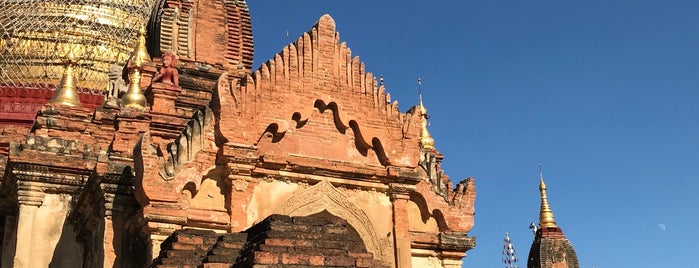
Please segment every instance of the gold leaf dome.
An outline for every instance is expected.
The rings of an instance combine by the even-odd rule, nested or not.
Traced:
[[[64,57],[70,52],[74,53],[81,68],[76,69],[77,87],[83,89],[102,90],[108,79],[107,73],[111,65],[115,63],[122,65],[127,61],[135,44],[139,28],[147,22],[157,0],[0,0],[0,82],[0,86],[8,86],[30,88],[55,88],[59,83],[63,70]]]

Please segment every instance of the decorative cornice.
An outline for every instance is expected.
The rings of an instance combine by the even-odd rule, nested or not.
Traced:
[[[33,164],[18,163],[14,163],[11,172],[18,180],[44,183],[71,186],[84,186],[92,172],[90,169],[81,170],[60,168]]]
[[[476,237],[470,237],[464,232],[439,232],[439,244],[438,248],[442,250],[447,250],[451,251],[464,252],[469,250],[475,248],[476,244]]]

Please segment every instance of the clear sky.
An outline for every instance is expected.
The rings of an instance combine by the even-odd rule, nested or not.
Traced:
[[[417,76],[422,77],[424,100],[431,117],[430,129],[438,148],[445,156],[443,167],[454,181],[473,175],[477,189],[475,226],[470,235],[477,237],[477,247],[469,252],[464,267],[503,267],[500,261],[503,235],[508,231],[516,248],[520,267],[526,267],[526,259],[533,236],[528,228],[529,222],[538,221],[539,198],[537,161],[542,161],[552,208],[558,222],[575,248],[582,267],[695,267],[699,237],[699,17],[699,0],[620,1],[598,0],[574,1],[356,1],[305,0],[301,1],[271,1],[249,0],[254,29],[256,66],[270,58],[284,46],[308,30],[322,14],[330,14],[335,20],[341,38],[376,76],[383,74],[388,92],[399,101],[403,113],[417,102]]]

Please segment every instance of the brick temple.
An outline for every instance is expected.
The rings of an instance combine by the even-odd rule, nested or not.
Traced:
[[[538,225],[531,224],[530,228],[534,230],[534,239],[530,248],[527,263],[527,268],[578,268],[580,267],[576,252],[570,242],[563,233],[562,228],[558,226],[555,220],[553,212],[550,206],[546,192],[547,188],[543,178],[543,174],[540,173],[539,187],[541,198],[539,221]]]
[[[385,89],[341,40],[331,16],[324,14],[310,30],[253,71],[253,35],[248,7],[243,0],[194,0],[134,1],[134,7],[121,3],[89,5],[88,1],[41,1],[21,0],[9,3],[0,21],[9,36],[0,40],[1,55],[0,100],[0,215],[1,267],[461,267],[467,251],[475,246],[475,239],[468,235],[474,224],[475,184],[470,177],[454,185],[441,168],[442,158],[427,130],[427,109],[421,103],[402,113]]]

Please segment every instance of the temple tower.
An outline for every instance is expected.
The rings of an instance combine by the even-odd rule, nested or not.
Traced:
[[[535,237],[530,250],[527,265],[528,268],[580,268],[577,257],[573,247],[560,228],[556,223],[554,216],[549,204],[546,192],[546,187],[540,170],[540,183],[539,187],[541,196],[541,203],[539,219],[539,224],[535,231]]]

